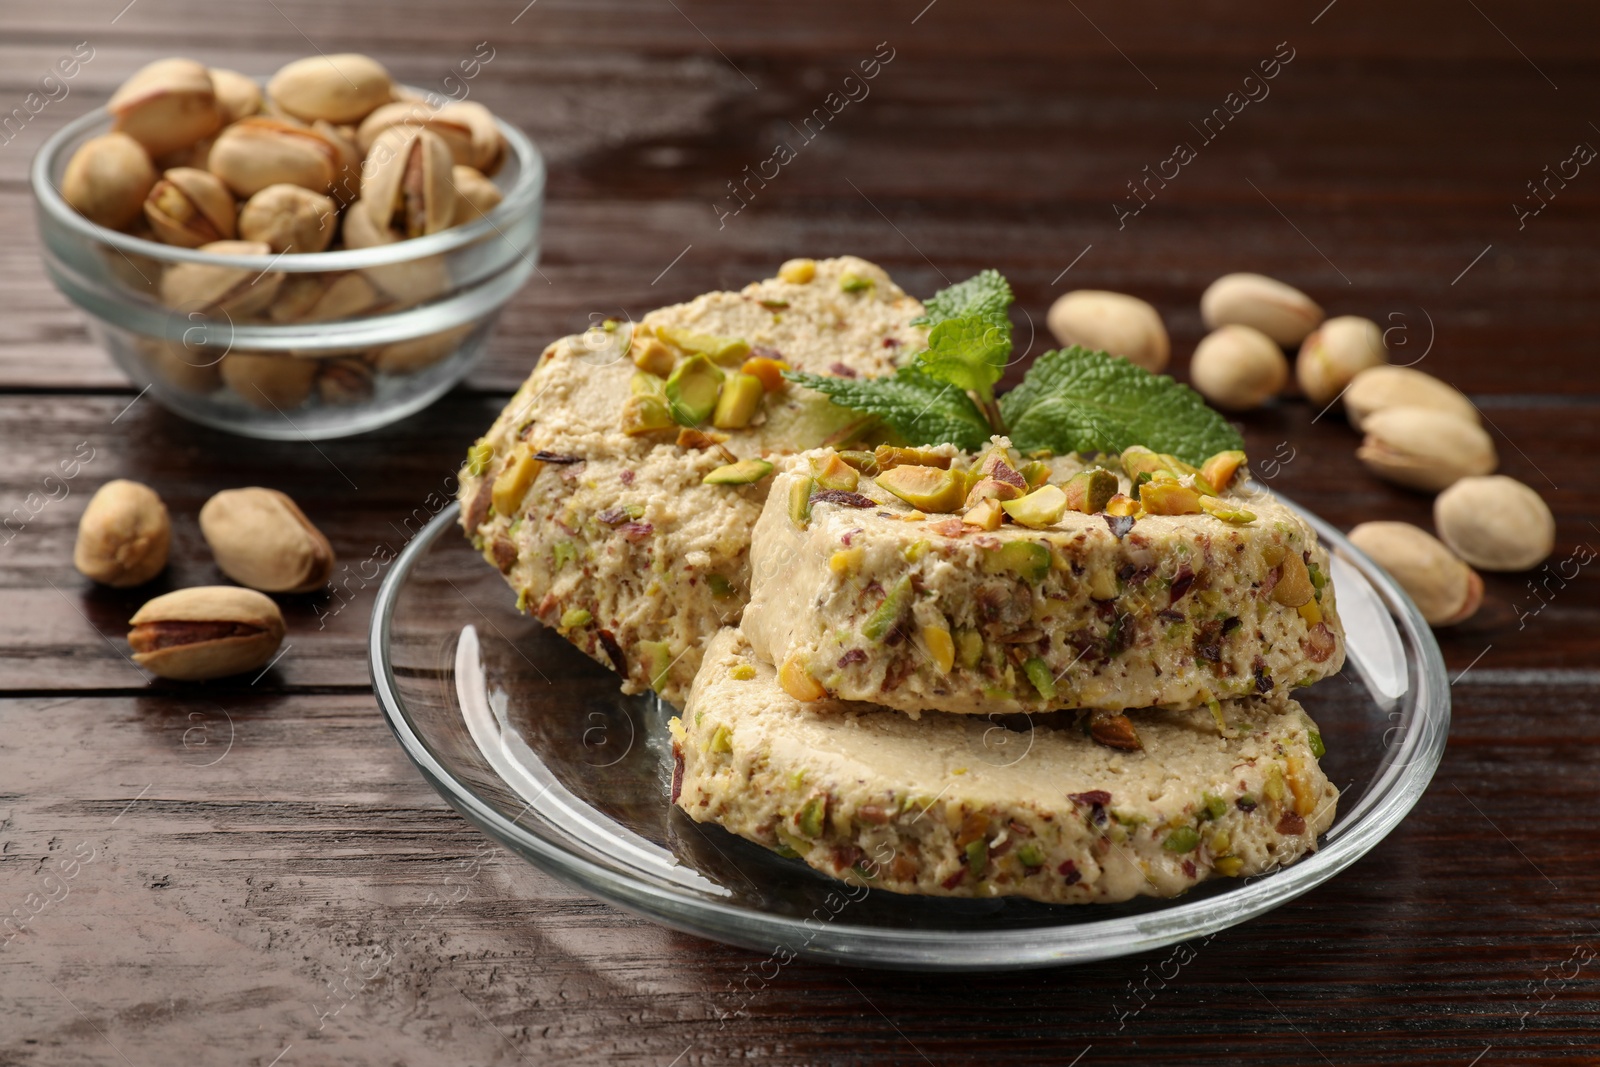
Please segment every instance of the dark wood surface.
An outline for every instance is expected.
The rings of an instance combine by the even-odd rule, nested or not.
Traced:
[[[428,788],[395,744],[370,695],[363,646],[374,586],[332,614],[314,597],[289,606],[292,651],[253,687],[150,684],[123,658],[122,624],[141,594],[94,591],[69,565],[76,520],[92,488],[119,475],[152,483],[178,519],[170,586],[216,580],[192,517],[209,493],[247,483],[290,491],[351,561],[404,542],[407,523],[548,340],[620,309],[632,312],[768,274],[787,255],[853,252],[882,262],[914,293],[993,265],[1014,280],[1026,329],[1068,287],[1118,288],[1153,300],[1172,328],[1180,376],[1199,333],[1198,293],[1224,270],[1259,269],[1301,286],[1329,308],[1404,328],[1400,354],[1472,393],[1495,428],[1505,470],[1543,491],[1559,517],[1557,560],[1600,541],[1600,381],[1594,354],[1600,176],[1587,167],[1520,227],[1514,206],[1581,141],[1600,145],[1600,18],[1585,4],[1512,5],[1501,0],[1177,5],[932,3],[508,0],[212,3],[165,0],[55,0],[0,9],[0,117],[80,40],[96,50],[77,80],[0,151],[0,511],[29,513],[0,543],[0,904],[32,916],[0,952],[0,1064],[399,1064],[1427,1063],[1600,1062],[1600,831],[1600,581],[1593,563],[1538,610],[1526,575],[1492,576],[1484,612],[1440,637],[1455,682],[1455,721],[1442,769],[1410,818],[1370,855],[1333,882],[1259,920],[1173,952],[1026,975],[952,978],[858,972],[794,962],[766,981],[757,956],[679,935],[613,910],[494,850]],[[513,302],[470,385],[398,427],[313,449],[240,440],[189,425],[135,396],[40,270],[25,174],[33,149],[146,61],[173,52],[260,74],[308,51],[370,50],[406,81],[432,87],[482,40],[496,50],[472,94],[538,138],[552,165],[541,271]],[[1428,500],[1376,483],[1355,463],[1349,427],[1291,400],[1243,420],[1253,456],[1294,449],[1273,483],[1342,526],[1380,517],[1427,522]],[[895,58],[743,211],[720,228],[714,204],[882,41]],[[1191,130],[1285,40],[1295,58],[1212,144]],[[1112,205],[1183,139],[1199,156],[1121,230]],[[62,499],[43,479],[83,442],[94,452]]]

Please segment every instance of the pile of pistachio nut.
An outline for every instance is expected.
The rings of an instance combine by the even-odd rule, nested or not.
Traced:
[[[1309,296],[1282,282],[1260,274],[1236,273],[1217,278],[1200,297],[1201,318],[1211,332],[1198,343],[1189,366],[1193,387],[1219,408],[1239,412],[1260,407],[1285,390],[1291,373],[1285,347],[1298,346],[1293,372],[1303,394],[1323,410],[1341,400],[1349,423],[1364,435],[1356,456],[1374,475],[1410,489],[1438,494],[1433,511],[1438,537],[1404,522],[1367,522],[1350,530],[1351,541],[1381,564],[1410,595],[1430,624],[1443,627],[1464,621],[1479,609],[1485,588],[1477,570],[1516,572],[1538,568],[1554,549],[1555,521],[1540,493],[1513,478],[1493,473],[1498,465],[1496,448],[1471,400],[1452,386],[1412,366],[1391,365],[1384,333],[1374,321],[1357,316],[1328,317]],[[1060,342],[1105,350],[1159,373],[1171,357],[1169,337],[1156,308],[1134,295],[1081,289],[1061,296],[1050,309],[1047,324]]]
[[[327,585],[336,562],[330,542],[287,495],[272,489],[252,487],[221,491],[210,498],[199,513],[199,527],[222,574],[240,584],[183,588],[148,600],[131,618],[128,639],[136,663],[160,677],[190,681],[220,678],[266,667],[273,661],[286,633],[280,607],[265,593],[309,593]],[[134,588],[154,580],[167,566],[172,536],[169,512],[157,492],[142,483],[119,479],[106,483],[92,496],[79,523],[73,565],[87,578],[113,588]]]
[[[113,131],[84,142],[66,166],[60,191],[69,205],[95,224],[174,246],[229,255],[269,255],[369,248],[427,235],[481,218],[500,203],[502,194],[490,177],[503,162],[507,145],[493,114],[474,101],[432,104],[397,85],[380,63],[361,54],[311,56],[283,66],[262,89],[251,77],[181,58],[160,59],[132,75],[109,100]],[[190,263],[169,265],[108,256],[121,281],[154,293],[173,312],[245,322],[315,323],[403,308],[436,297],[449,289],[445,264],[436,257],[362,271],[287,274]],[[365,351],[319,360],[237,352],[221,358],[159,342],[143,346],[153,370],[172,386],[203,395],[225,384],[257,407],[294,407],[315,395],[330,404],[359,402],[370,395],[373,373],[409,374],[454,352],[469,327]]]

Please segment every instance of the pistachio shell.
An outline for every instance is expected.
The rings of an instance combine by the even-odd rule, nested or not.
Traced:
[[[283,281],[282,273],[199,263],[177,263],[168,268],[162,277],[160,286],[163,305],[171,309],[238,318],[246,317],[264,309],[273,301]],[[218,241],[201,246],[198,251],[231,256],[264,256],[270,254],[270,248],[263,243],[244,241]]]
[[[1046,321],[1053,335],[1063,345],[1078,345],[1122,357],[1152,372],[1162,372],[1170,359],[1170,340],[1158,312],[1146,301],[1121,293],[1093,290],[1079,290],[1064,294],[1053,303]]]
[[[166,566],[170,544],[170,521],[166,507],[154,490],[138,482],[120,479],[105,483],[91,498],[79,523],[73,561],[77,570],[94,581],[117,588],[137,586],[151,580]]]
[[[1498,462],[1493,442],[1478,424],[1438,410],[1416,407],[1393,407],[1371,414],[1364,421],[1365,436],[1356,456],[1376,474],[1401,485],[1426,491],[1440,491],[1463,477],[1492,473]]]
[[[484,217],[502,202],[503,196],[499,188],[479,171],[471,167],[457,165],[452,170],[452,182],[458,197],[456,212],[452,223],[459,225]]]
[[[110,133],[87,141],[74,153],[63,174],[61,192],[68,204],[93,223],[113,229],[123,229],[139,218],[146,198],[159,177],[146,151],[137,141],[123,133]]]
[[[287,495],[272,489],[252,487],[219,492],[204,504],[199,516],[201,530],[222,572],[240,584],[267,592],[307,592],[325,585],[331,573],[335,558],[327,540]]]
[[[1303,391],[1314,404],[1325,405],[1333,401],[1361,371],[1388,363],[1388,355],[1382,332],[1374,321],[1357,316],[1342,316],[1329,319],[1303,341],[1296,360],[1296,376]]]
[[[1209,329],[1235,324],[1254,327],[1281,345],[1296,345],[1323,321],[1324,314],[1321,308],[1302,292],[1273,278],[1253,273],[1233,273],[1219,278],[1208,287],[1201,298],[1202,318]]]
[[[429,256],[384,266],[367,268],[363,272],[379,289],[399,305],[406,306],[428,300],[445,292],[450,286],[448,267],[441,256]],[[361,249],[394,244],[398,239],[394,233],[380,228],[359,200],[344,211],[342,232],[346,246],[352,249]]]
[[[406,101],[398,101],[380,107],[365,118],[356,132],[356,142],[363,154],[369,154],[378,137],[393,127],[410,127],[425,128],[439,136],[450,150],[454,164],[472,166],[477,157],[473,137],[473,130],[465,115],[446,116],[439,110],[425,103]]]
[[[1363,429],[1366,418],[1373,413],[1387,408],[1400,406],[1428,408],[1455,415],[1459,419],[1476,424],[1480,421],[1476,408],[1464,394],[1429,374],[1410,367],[1378,366],[1359,372],[1352,380],[1344,395],[1344,406],[1350,422],[1356,429]]]
[[[240,197],[247,198],[272,185],[283,183],[298,185],[320,194],[328,194],[338,176],[341,160],[338,148],[315,130],[266,117],[246,118],[229,126],[215,140],[209,158],[209,168]]]
[[[231,239],[235,236],[237,209],[233,196],[221,180],[207,171],[186,167],[167,170],[153,187],[144,203],[144,214],[157,236],[166,243],[182,247],[197,248],[212,242]]]
[[[1351,542],[1381,565],[1408,594],[1431,625],[1446,626],[1461,622],[1476,612],[1484,595],[1482,580],[1473,569],[1452,553],[1449,548],[1420,528],[1401,522],[1369,522],[1352,529],[1348,535]]]
[[[311,253],[324,251],[331,244],[337,230],[337,205],[328,197],[297,185],[276,184],[257,192],[243,205],[238,218],[238,231],[241,239],[265,243],[275,253]]]
[[[336,123],[358,123],[372,111],[392,99],[393,83],[387,70],[375,60],[365,55],[346,53],[308,57],[289,63],[278,71],[268,83],[267,90],[273,102],[287,113],[305,122],[321,119]]]
[[[442,123],[465,128],[469,133],[470,156],[466,160],[457,155],[456,161],[471,166],[485,174],[493,174],[502,163],[505,151],[505,141],[498,123],[488,108],[474,101],[462,101],[445,105],[437,112],[437,119]]]
[[[222,115],[224,125],[259,114],[263,103],[263,93],[256,81],[240,73],[225,68],[210,68],[209,72],[215,95],[216,104]]]
[[[248,403],[263,410],[283,412],[300,406],[310,397],[316,374],[315,362],[286,355],[233,352],[225,356],[219,365],[222,382]]]
[[[146,338],[141,340],[138,349],[149,372],[166,385],[178,391],[203,395],[213,392],[222,384],[218,365],[221,357],[204,347],[161,338]]]
[[[347,205],[360,197],[362,153],[355,143],[353,127],[339,126],[320,120],[312,124],[312,129],[334,147],[336,156],[335,177],[329,192],[332,197],[341,204]]]
[[[455,215],[457,194],[452,186],[453,163],[449,149],[438,135],[418,127],[396,126],[378,136],[364,164],[360,205],[375,226],[400,238],[417,237],[438,232],[451,226]]]
[[[215,133],[223,125],[223,115],[217,106],[213,84],[206,66],[192,60],[172,58],[151,63],[134,74],[113,94],[106,107],[115,117],[113,129],[137,139],[152,156],[161,156],[184,148]]]
[[[1555,520],[1548,506],[1534,489],[1506,475],[1464,477],[1440,494],[1434,505],[1434,523],[1441,539],[1470,565],[1488,571],[1525,571],[1538,566],[1554,551]]]
[[[1260,406],[1282,390],[1288,379],[1288,363],[1277,342],[1253,326],[1235,324],[1221,326],[1199,342],[1191,362],[1190,375],[1195,389],[1217,406],[1231,410],[1246,410]]]
[[[257,669],[270,663],[286,632],[282,614],[270,598],[252,590],[229,586],[209,586],[183,589],[154,598],[141,607],[130,621],[129,641],[137,663],[158,676],[179,680],[208,680]]]
[[[288,276],[269,313],[274,322],[326,322],[374,311],[385,299],[367,278],[359,272],[304,274]]]
[[[394,375],[411,374],[438,363],[457,352],[474,328],[471,324],[408,341],[398,342],[375,350],[372,354],[375,369],[380,373]]]
[[[373,368],[362,359],[335,359],[322,361],[319,365],[316,381],[317,394],[324,404],[335,405],[357,404],[370,400],[373,394]]]

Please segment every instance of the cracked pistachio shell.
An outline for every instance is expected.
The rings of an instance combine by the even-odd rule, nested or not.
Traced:
[[[1061,295],[1051,306],[1047,318],[1049,330],[1062,345],[1077,345],[1123,357],[1147,370],[1158,373],[1166,367],[1170,356],[1170,340],[1161,319],[1155,308],[1144,300],[1121,293],[1092,290],[1078,290]]]
[[[477,158],[472,129],[464,116],[448,117],[441,111],[425,103],[410,101],[397,101],[378,108],[362,122],[357,132],[357,144],[364,154],[370,154],[373,145],[385,131],[398,127],[424,128],[437,135],[447,144],[456,165],[470,165]]]
[[[373,394],[373,367],[363,359],[335,359],[322,361],[319,366],[316,384],[318,396],[325,405],[344,405],[362,403],[370,400]]]
[[[180,311],[222,315],[231,318],[244,318],[263,310],[271,304],[283,283],[283,273],[230,266],[199,263],[177,263],[169,267],[162,276],[160,285],[162,302],[166,307]],[[217,241],[200,246],[198,251],[227,256],[267,256],[271,249],[265,243],[246,241]]]
[[[61,192],[66,202],[91,222],[113,229],[124,229],[140,218],[145,200],[159,178],[146,150],[137,141],[123,133],[110,133],[87,141],[74,153],[63,174]]]
[[[1258,329],[1249,326],[1235,324],[1219,327],[1200,341],[1192,358],[1189,374],[1194,388],[1218,407],[1238,411],[1258,407],[1279,393],[1287,382],[1289,369],[1287,361],[1277,342]]]
[[[321,135],[336,151],[336,173],[330,189],[329,195],[341,204],[348,204],[359,198],[360,192],[362,153],[355,143],[353,127],[335,125],[320,119],[312,125],[313,131]]]
[[[453,221],[456,226],[484,217],[502,202],[503,195],[497,185],[478,170],[471,167],[458,165],[453,168],[452,179],[458,198],[457,210]]]
[[[453,161],[448,147],[438,135],[419,127],[396,126],[377,136],[364,164],[360,204],[376,227],[403,239],[422,236],[442,231],[452,224],[456,209],[456,192],[452,185]]]
[[[178,590],[150,600],[131,618],[128,638],[136,663],[159,676],[175,680],[196,681],[225,677],[267,666],[280,646],[286,631],[282,614],[272,599],[258,592],[231,586],[206,586]]]
[[[91,498],[79,523],[73,561],[77,571],[94,581],[117,588],[137,586],[149,581],[164,569],[168,560],[171,530],[167,509],[155,491],[138,482],[120,479],[105,483]]]
[[[1470,565],[1486,571],[1507,572],[1530,570],[1544,561],[1553,552],[1556,529],[1555,520],[1548,506],[1534,489],[1506,475],[1464,477],[1440,494],[1434,505],[1434,523],[1441,539]]]
[[[320,194],[328,194],[338,176],[341,161],[339,149],[313,129],[266,117],[251,117],[229,125],[215,140],[208,159],[209,168],[240,197],[247,198],[272,185],[286,183],[300,186]]]
[[[1453,625],[1465,620],[1478,610],[1484,594],[1481,577],[1445,545],[1422,529],[1404,522],[1365,522],[1351,530],[1348,536],[1351,542],[1384,568],[1415,602],[1426,621],[1435,626]]]
[[[1253,273],[1233,273],[1219,278],[1206,289],[1201,299],[1202,318],[1209,329],[1236,324],[1254,327],[1281,345],[1296,345],[1323,321],[1324,311],[1304,293],[1276,279]]]
[[[458,156],[455,162],[471,166],[485,174],[493,174],[503,162],[506,148],[504,137],[495,118],[488,108],[474,101],[462,101],[445,105],[436,113],[441,122],[463,127],[470,131],[471,156],[465,159]]]
[[[315,361],[296,358],[286,354],[273,354],[233,352],[222,358],[219,367],[222,382],[248,403],[263,410],[282,412],[297,408],[310,397],[316,374]]]
[[[215,133],[223,125],[224,117],[218,107],[211,77],[205,65],[188,59],[172,58],[151,63],[134,74],[113,94],[107,106],[115,118],[113,129],[133,137],[153,156],[161,156],[187,147]]]
[[[217,106],[222,115],[224,125],[259,114],[264,103],[262,89],[255,80],[235,71],[222,68],[209,68]]]
[[[388,71],[374,59],[361,54],[346,53],[302,58],[281,68],[268,82],[267,91],[274,103],[286,113],[308,123],[319,119],[341,124],[359,122],[372,111],[392,99],[393,83]]]
[[[1302,342],[1296,361],[1296,375],[1303,392],[1314,404],[1325,405],[1334,401],[1359,373],[1372,367],[1388,364],[1388,354],[1380,327],[1371,320],[1357,316],[1341,316],[1329,319]]]
[[[384,303],[384,297],[366,277],[358,272],[301,275],[289,276],[268,314],[274,322],[324,322],[347,318],[373,311]]]
[[[1442,411],[1417,407],[1393,407],[1368,415],[1363,424],[1365,437],[1356,455],[1371,471],[1396,484],[1425,491],[1439,492],[1464,477],[1493,473],[1498,461],[1493,441],[1479,425]]]
[[[328,541],[287,495],[272,489],[252,487],[219,492],[204,504],[199,516],[200,528],[222,572],[240,584],[267,592],[303,593],[325,586],[333,567],[335,557]]]
[[[366,268],[362,272],[387,297],[402,307],[424,302],[446,292],[450,286],[449,270],[442,256],[430,256],[383,266]],[[362,201],[358,201],[345,210],[343,218],[343,235],[346,246],[352,249],[372,248],[396,243],[400,239],[393,232],[379,227],[370,212],[364,209]]]
[[[1384,365],[1361,371],[1352,380],[1344,395],[1344,406],[1349,420],[1356,429],[1364,429],[1366,418],[1378,411],[1393,407],[1424,407],[1451,414],[1464,421],[1479,424],[1480,418],[1474,405],[1463,393],[1433,376],[1410,367]]]
[[[269,186],[252,196],[238,213],[238,232],[242,239],[266,244],[273,253],[313,253],[327,250],[338,230],[337,206],[331,198],[297,185],[278,184]]]
[[[207,171],[189,167],[178,167],[166,171],[151,190],[144,203],[144,215],[155,233],[164,243],[187,248],[197,248],[212,242],[232,239],[236,234],[237,206],[231,193],[221,180]]]

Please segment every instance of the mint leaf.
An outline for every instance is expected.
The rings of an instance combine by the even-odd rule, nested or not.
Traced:
[[[913,365],[937,379],[978,394],[984,404],[993,404],[992,386],[1000,379],[1012,349],[1010,322],[1003,320],[998,324],[984,317],[973,316],[945,320],[934,326],[929,335],[929,348],[914,356]]]
[[[925,302],[925,314],[912,321],[914,325],[934,326],[948,319],[974,317],[982,317],[998,323],[1007,321],[1007,312],[1013,300],[1013,293],[1006,279],[995,270],[989,268],[971,278],[943,289]]]
[[[987,420],[958,385],[938,379],[911,365],[899,369],[893,376],[870,379],[852,379],[785,370],[784,378],[823,393],[840,406],[879,416],[912,445],[953,444],[966,451],[983,449],[993,432]]]
[[[1066,452],[1121,451],[1133,445],[1143,445],[1198,466],[1216,452],[1243,448],[1242,437],[1193,390],[1167,376],[1153,374],[1122,358],[1074,347],[1041,354],[1018,386],[1000,398],[1000,409],[1014,446],[1025,453],[1039,449]]]

